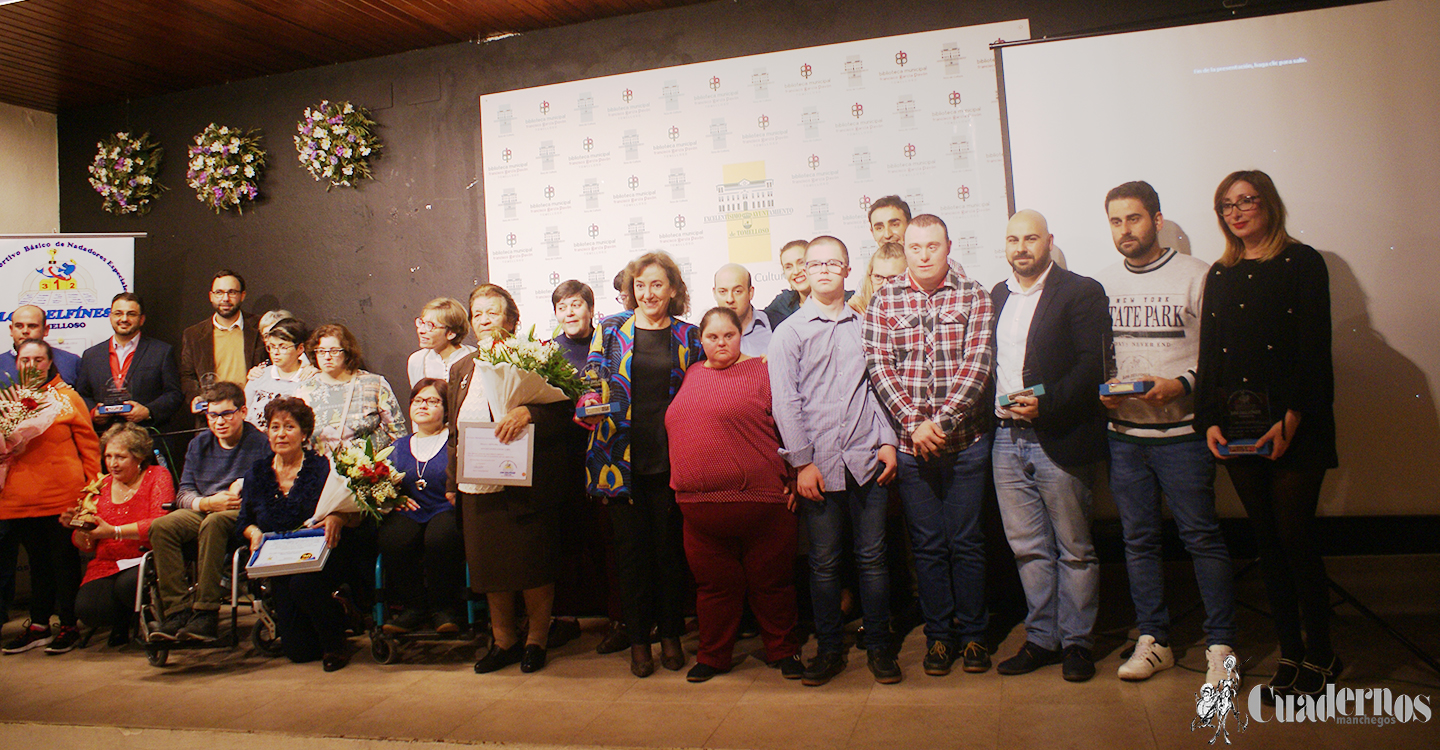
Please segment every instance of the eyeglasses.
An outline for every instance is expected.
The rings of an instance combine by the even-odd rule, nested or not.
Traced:
[[[900,274],[888,275],[872,274],[872,280],[877,287],[886,285],[895,279],[899,278]]]
[[[1229,214],[1234,210],[1238,208],[1241,212],[1249,212],[1254,210],[1261,204],[1261,197],[1252,195],[1248,196],[1243,196],[1235,203],[1223,202],[1216,206],[1217,211],[1221,216],[1225,216]]]
[[[337,357],[345,355],[346,350],[342,348],[316,348],[314,351],[317,357],[328,357],[326,356]]]
[[[243,290],[212,290],[210,294],[214,297],[231,297],[238,298],[244,294]]]
[[[238,407],[220,412],[207,411],[206,414],[207,419],[215,421],[226,419],[235,415],[239,412]]]
[[[265,347],[267,351],[276,353],[289,351],[297,348],[294,344],[286,342],[275,342],[273,343],[267,343]]]
[[[805,266],[806,270],[812,272],[816,272],[823,270],[838,274],[842,272],[846,266],[846,262],[839,259],[833,259],[825,261],[806,261]]]
[[[437,397],[421,397],[412,400],[412,405],[435,407],[439,407],[443,405],[443,400]]]
[[[618,304],[625,305],[628,303],[629,299],[628,295],[621,294],[616,296],[616,300]]]
[[[432,332],[443,327],[441,325],[416,317],[414,323],[417,331],[425,333]]]

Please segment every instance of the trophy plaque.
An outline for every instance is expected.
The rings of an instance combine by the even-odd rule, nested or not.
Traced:
[[[104,477],[100,476],[84,488],[84,494],[80,499],[77,512],[73,514],[68,524],[71,529],[89,531],[97,527],[97,506],[100,487]]]
[[[1221,430],[1228,445],[1216,445],[1219,452],[1223,456],[1270,455],[1272,447],[1271,442],[1257,447],[1257,441],[1275,424],[1270,413],[1268,395],[1263,391],[1236,389],[1225,394]]]
[[[112,377],[107,381],[102,403],[97,406],[97,415],[110,415],[125,414],[133,411],[133,406],[127,402],[131,400],[131,395],[121,382]]]
[[[206,372],[199,379],[199,391],[200,399],[193,404],[192,411],[197,414],[203,414],[208,408],[208,402],[205,398],[213,387],[218,381],[218,376],[212,372]]]
[[[1099,388],[1099,395],[1104,396],[1123,396],[1142,395],[1150,391],[1154,386],[1154,381],[1141,380],[1137,381],[1106,383],[1102,383]]]
[[[608,417],[623,410],[623,405],[616,403],[610,403],[609,382],[601,376],[597,368],[591,366],[586,368],[582,378],[588,392],[598,393],[601,399],[600,403],[581,406],[576,406],[575,415],[577,419],[582,419],[599,416]]]
[[[999,399],[999,406],[1003,408],[1009,408],[1017,405],[1015,399],[1021,397],[1037,397],[1045,394],[1045,389],[1042,383],[1020,390],[1001,395]]]

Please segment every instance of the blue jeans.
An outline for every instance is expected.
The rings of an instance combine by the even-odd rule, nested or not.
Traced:
[[[847,485],[844,490],[823,493],[824,501],[817,502],[802,498],[798,500],[809,538],[810,584],[817,640],[821,652],[843,651],[840,570],[847,519],[851,525],[865,631],[864,646],[868,649],[887,645],[889,641],[889,577],[885,562],[885,528],[887,491],[873,480],[861,484],[847,473]]]
[[[1093,465],[1068,467],[1054,463],[1045,453],[1033,428],[1001,426],[997,429],[991,457],[1000,513],[1008,541],[1014,554],[1027,601],[1027,640],[1049,650],[1071,646],[1091,647],[1098,606],[1099,567],[1091,536]]]
[[[972,641],[983,642],[988,618],[985,601],[985,559],[984,536],[980,521],[993,437],[987,435],[965,449],[926,460],[903,452],[899,454],[899,489],[908,523],[928,644],[939,640],[954,646]]]
[[[1167,642],[1170,620],[1164,597],[1161,495],[1163,490],[1185,548],[1192,558],[1197,584],[1207,614],[1204,624],[1208,645],[1235,644],[1233,577],[1230,555],[1218,523],[1213,486],[1215,473],[1213,458],[1203,439],[1163,445],[1141,444],[1110,438],[1110,485],[1122,524],[1126,551],[1126,567],[1139,633]]]

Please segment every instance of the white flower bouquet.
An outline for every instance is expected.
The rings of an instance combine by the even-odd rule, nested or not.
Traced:
[[[297,134],[294,138],[300,164],[318,181],[328,181],[327,191],[330,187],[354,187],[359,180],[372,177],[369,161],[381,151],[382,145],[374,131],[376,124],[365,108],[356,106],[349,102],[333,103],[325,100],[315,107],[306,107],[303,120],[297,123]]]
[[[264,168],[266,156],[257,131],[247,132],[212,123],[194,138],[195,145],[188,149],[187,183],[196,191],[197,199],[205,203],[218,213],[223,209],[234,209],[243,214],[243,204],[258,198],[258,183]]]
[[[400,488],[405,474],[397,470],[388,458],[394,448],[393,444],[376,452],[372,439],[366,438],[363,443],[349,443],[336,450],[331,458],[331,470],[316,507],[316,512],[307,525],[314,525],[331,513],[363,512],[377,520],[398,507],[405,507],[409,501]]]
[[[166,188],[156,181],[164,148],[150,139],[148,132],[137,137],[128,132],[118,132],[97,144],[97,152],[88,169],[90,185],[102,196],[104,210],[117,215],[144,214],[151,208],[150,204]]]
[[[482,382],[495,419],[500,419],[511,409],[524,404],[546,404],[564,400],[574,400],[586,389],[581,377],[555,344],[536,340],[533,325],[525,338],[506,337],[500,331],[488,342],[482,340],[476,354],[475,377]]]
[[[62,407],[47,388],[26,385],[34,380],[22,377],[21,383],[14,383],[0,390],[0,488],[3,488],[10,464],[26,450],[30,441],[45,432],[62,412]]]

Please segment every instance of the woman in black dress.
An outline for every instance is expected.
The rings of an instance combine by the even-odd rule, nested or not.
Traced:
[[[1328,272],[1321,254],[1286,233],[1286,210],[1270,177],[1261,171],[1241,171],[1227,175],[1215,192],[1214,205],[1226,243],[1225,252],[1208,274],[1204,295],[1196,405],[1197,427],[1205,431],[1210,449],[1223,462],[1252,523],[1280,644],[1281,658],[1265,695],[1292,693],[1315,695],[1343,669],[1330,643],[1327,578],[1313,528],[1324,472],[1338,465],[1333,408],[1334,393]],[[1269,455],[1227,456],[1225,430],[1231,403],[1251,395],[1249,402],[1269,408],[1268,428],[1256,445],[1269,447]]]

